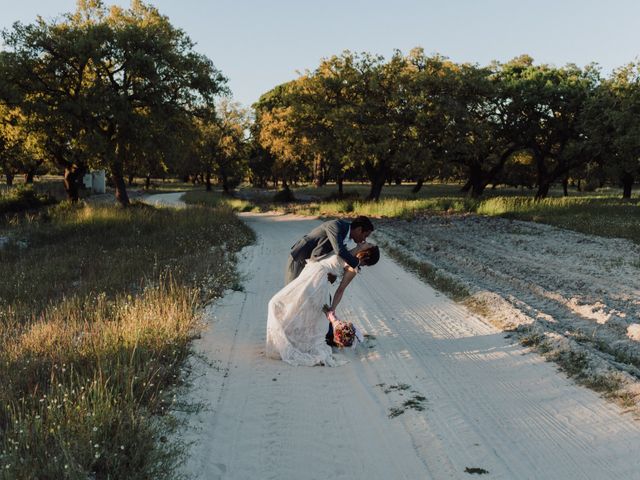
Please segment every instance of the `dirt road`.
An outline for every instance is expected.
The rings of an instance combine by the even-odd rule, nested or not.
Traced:
[[[284,265],[290,244],[320,222],[291,216],[261,214],[242,217],[258,233],[257,243],[241,252],[240,268],[245,276],[243,292],[231,292],[208,310],[209,328],[195,346],[209,364],[198,362],[190,400],[205,402],[206,408],[192,416],[183,437],[193,443],[184,472],[201,479],[455,479],[476,478],[527,479],[640,479],[640,423],[591,391],[573,384],[550,364],[428,286],[387,258],[362,273],[350,286],[337,313],[356,324],[368,335],[366,343],[341,355],[350,361],[343,367],[294,367],[264,357],[267,301],[282,286]]]

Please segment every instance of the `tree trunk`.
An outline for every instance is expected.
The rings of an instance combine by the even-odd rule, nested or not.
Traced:
[[[211,173],[209,172],[206,173],[205,181],[206,187],[206,191],[210,191],[212,190],[211,179]]]
[[[343,188],[343,179],[344,178],[340,177],[337,179],[338,193],[340,197],[342,197],[344,193]]]
[[[633,185],[634,181],[634,177],[631,173],[624,171],[621,176],[621,180],[623,188],[623,199],[630,199]]]
[[[6,181],[7,186],[11,187],[13,184],[14,176],[13,174],[5,173]]]
[[[151,176],[149,175],[148,174],[145,178],[145,189],[148,190],[150,189],[151,183]],[[163,181],[164,183],[164,178]]]
[[[564,177],[562,181],[563,193],[563,194],[566,198],[568,195],[568,178],[566,177]]]
[[[469,177],[469,181],[471,184],[471,189],[470,193],[471,197],[476,198],[480,197],[482,194],[486,185],[484,182],[484,178],[481,166],[477,164],[472,164],[470,168]]]
[[[231,190],[229,180],[229,175],[226,174],[226,172],[222,172],[220,177],[222,184],[223,193],[226,195],[231,195]],[[284,186],[287,188],[289,187]]]
[[[398,187],[399,186],[402,184],[402,179],[400,177],[396,177],[395,179],[395,183]]]
[[[133,186],[134,184],[134,175],[132,174],[133,175],[129,175],[128,180],[128,184],[129,186]]]
[[[472,184],[471,180],[467,180],[467,182],[462,186],[460,191],[463,193],[465,193],[469,192],[472,186]]]
[[[38,160],[35,165],[30,168],[25,175],[25,183],[28,184],[33,184],[35,175],[37,171],[37,170],[44,162],[44,160]]]
[[[374,179],[371,183],[371,189],[367,199],[368,200],[378,202],[380,195],[385,183],[385,179],[383,175],[379,175],[378,177]]]
[[[534,149],[533,153],[536,165],[537,175],[537,190],[535,196],[535,200],[539,200],[547,197],[551,185],[551,181],[544,161],[544,156],[542,152],[538,149]]]
[[[546,181],[539,183],[537,191],[535,195],[535,199],[538,200],[542,199],[547,197],[551,184],[547,181]]]
[[[424,182],[424,178],[423,180],[422,178],[418,180],[416,184],[412,189],[412,193],[416,194],[417,193],[420,191],[423,186]]]
[[[326,183],[324,178],[324,174],[323,161],[321,155],[316,155],[314,159],[314,180],[313,182],[316,187],[321,187]]]
[[[479,198],[483,193],[486,186],[483,181],[479,181],[479,182],[473,185],[471,192],[471,197],[474,198]]]
[[[117,202],[123,207],[128,207],[130,203],[126,188],[126,186],[123,175],[118,173],[113,173],[112,177],[115,187],[115,197]]]
[[[370,192],[367,198],[368,201],[378,201],[382,190],[387,180],[391,183],[391,178],[389,178],[390,170],[387,160],[380,162],[376,167],[371,163],[365,164],[365,170],[371,183],[371,187]],[[390,154],[388,158],[392,158],[393,154]]]
[[[67,194],[68,199],[73,203],[78,202],[79,198],[79,185],[84,174],[86,170],[86,168],[82,166],[73,165],[65,167],[64,173],[64,187]]]

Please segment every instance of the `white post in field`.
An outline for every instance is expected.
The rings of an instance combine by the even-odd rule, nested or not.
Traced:
[[[92,188],[94,193],[102,194],[106,192],[106,176],[104,170],[99,170],[92,172]]]

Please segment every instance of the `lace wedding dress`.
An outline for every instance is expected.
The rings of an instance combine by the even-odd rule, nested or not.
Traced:
[[[330,285],[327,276],[330,272],[339,278],[343,274],[345,262],[334,253],[318,261],[309,261],[298,277],[273,296],[268,305],[268,314],[266,344],[266,355],[271,358],[280,359],[294,366],[311,366],[318,365],[337,366],[347,362],[334,359],[330,345],[326,344],[325,338],[329,325],[328,321],[322,310],[323,305],[329,303],[329,295]]]

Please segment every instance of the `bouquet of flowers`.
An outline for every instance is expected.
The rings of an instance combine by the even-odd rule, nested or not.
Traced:
[[[334,342],[343,347],[349,347],[353,345],[357,335],[356,329],[352,323],[339,320],[336,316],[334,311],[328,306],[324,304],[323,311],[333,326]]]

